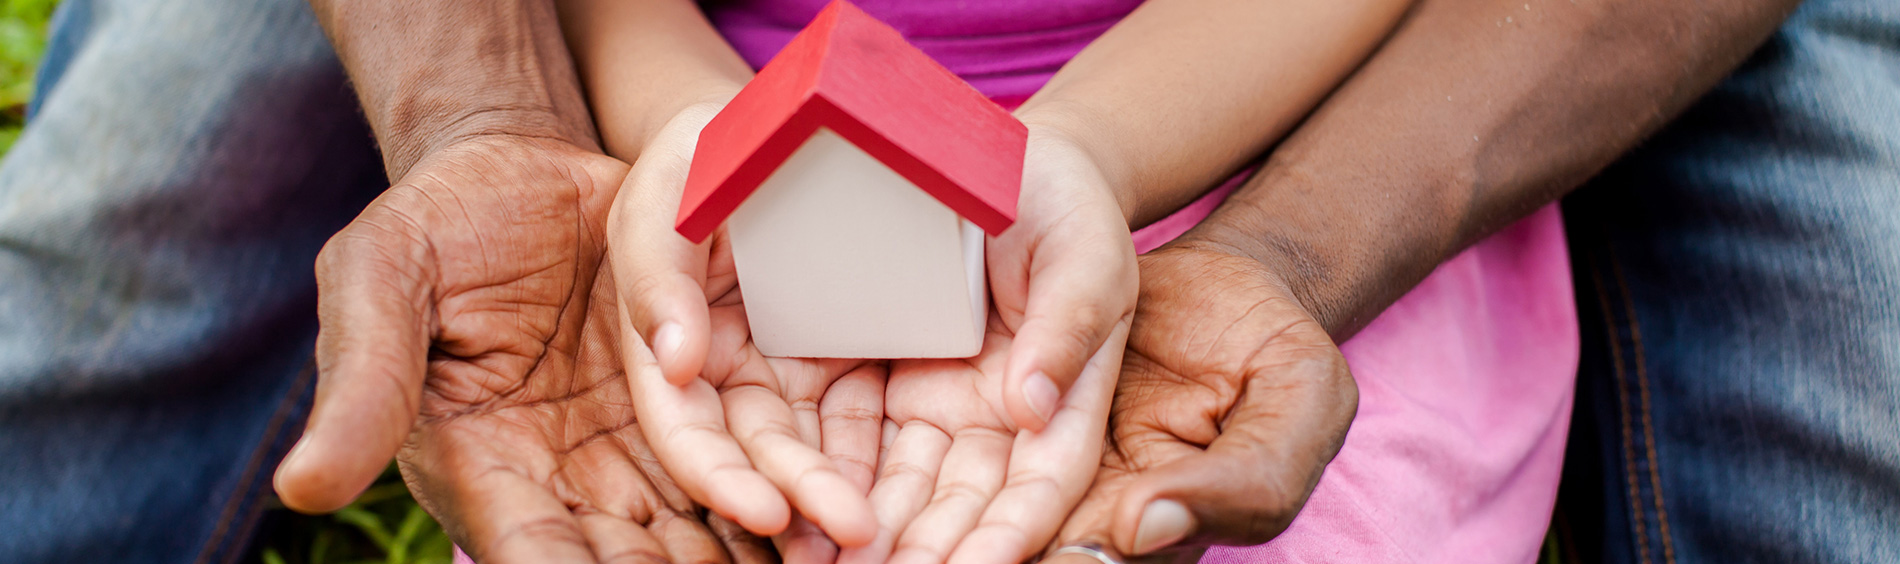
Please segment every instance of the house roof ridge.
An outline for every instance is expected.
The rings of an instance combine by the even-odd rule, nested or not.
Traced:
[[[1014,221],[1027,129],[1007,112],[905,40],[901,34],[844,0],[833,0],[701,132],[676,224],[679,233],[700,242],[821,127],[831,130],[991,234],[998,234]]]

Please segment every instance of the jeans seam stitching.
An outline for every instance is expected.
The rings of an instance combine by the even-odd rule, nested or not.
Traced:
[[[1659,525],[1660,541],[1662,545],[1665,562],[1671,564],[1675,562],[1673,546],[1666,509],[1664,505],[1659,467],[1660,460],[1656,450],[1650,391],[1648,382],[1645,353],[1639,321],[1620,262],[1612,251],[1609,257],[1625,308],[1631,335],[1641,406],[1641,421],[1647,454],[1650,484],[1653,502]]]
[[[261,466],[282,433],[282,428],[301,399],[308,382],[315,372],[313,363],[307,363],[293,382],[291,389],[281,399],[265,429],[264,435],[252,452],[245,469],[232,492],[231,497],[220,514],[218,525],[199,552],[199,556],[193,561],[199,564],[211,562],[218,553],[224,550],[224,544],[232,523],[240,512],[240,507],[244,506],[246,494],[251,490]]]
[[[1591,275],[1598,294],[1598,301],[1603,313],[1612,363],[1618,407],[1627,494],[1630,505],[1632,534],[1635,541],[1638,561],[1648,564],[1650,560],[1644,513],[1638,488],[1639,484],[1635,475],[1631,423],[1628,408],[1628,395],[1626,387],[1625,362],[1622,353],[1617,319],[1613,312],[1607,287],[1604,283],[1599,262],[1592,260],[1591,265]]]

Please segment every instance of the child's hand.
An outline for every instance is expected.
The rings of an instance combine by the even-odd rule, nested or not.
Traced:
[[[645,145],[617,198],[608,221],[609,259],[621,298],[621,338],[639,422],[660,462],[692,498],[759,535],[787,532],[794,508],[840,545],[855,546],[870,542],[877,528],[866,497],[880,437],[884,373],[882,363],[852,360],[767,359],[752,344],[728,241],[723,229],[696,245],[674,231],[674,222],[699,132],[724,104],[722,100],[689,107],[673,118]],[[778,540],[788,562],[829,560],[832,546],[808,526],[799,526]]]
[[[982,353],[973,359],[895,361],[884,407],[899,429],[886,448],[872,498],[881,526],[872,545],[843,552],[847,563],[891,561],[895,564],[1017,562],[1040,551],[1087,488],[1099,464],[1110,400],[1136,303],[1136,261],[1125,218],[1091,159],[1064,139],[1032,128],[1018,222],[987,246],[993,309]]]

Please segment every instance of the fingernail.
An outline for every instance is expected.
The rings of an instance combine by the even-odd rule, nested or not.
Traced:
[[[1147,554],[1179,542],[1187,537],[1193,529],[1194,518],[1185,506],[1178,502],[1165,499],[1152,501],[1144,510],[1138,525],[1134,546],[1136,554]]]
[[[1023,391],[1026,400],[1033,413],[1045,423],[1050,420],[1060,399],[1060,392],[1051,379],[1039,372],[1032,375],[1024,384]]]
[[[679,324],[672,322],[666,322],[654,334],[652,346],[656,359],[663,363],[668,361],[675,357],[683,342],[683,329]]]

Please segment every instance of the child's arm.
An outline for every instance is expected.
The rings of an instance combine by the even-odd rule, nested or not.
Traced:
[[[1283,0],[1277,1],[1161,0],[1147,2],[1080,53],[1016,113],[1027,123],[1065,132],[1100,165],[1132,226],[1144,225],[1173,212],[1259,155],[1294,126],[1375,49],[1411,4],[1411,0]]]
[[[695,103],[707,102],[722,105],[752,77],[752,70],[712,27],[696,4],[688,0],[560,0],[561,22],[607,152],[630,163],[668,120]]]

